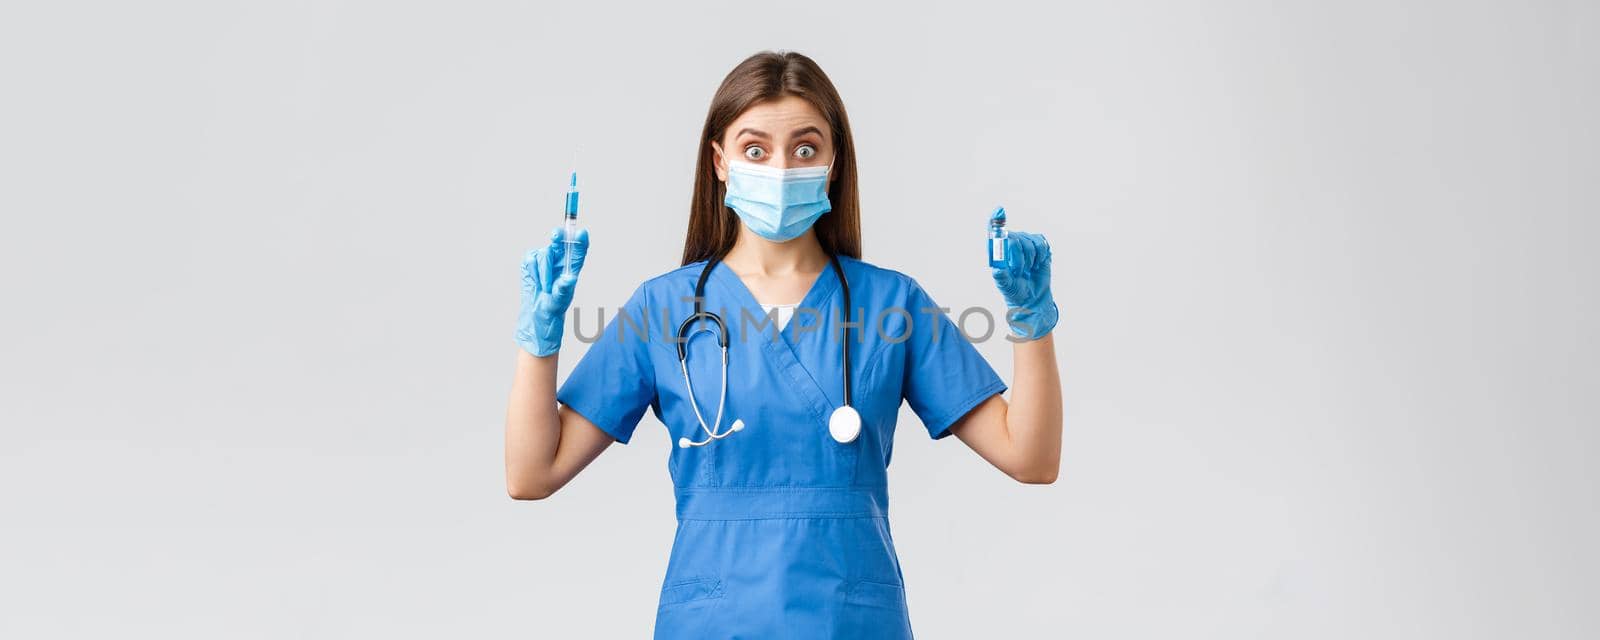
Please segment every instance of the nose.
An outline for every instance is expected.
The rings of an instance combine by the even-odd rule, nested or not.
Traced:
[[[821,165],[819,154],[809,159],[803,160],[795,158],[788,154],[776,155],[771,161],[769,166],[780,169],[785,169],[794,167],[813,166]]]

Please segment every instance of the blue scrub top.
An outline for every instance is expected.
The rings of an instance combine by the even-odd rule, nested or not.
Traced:
[[[644,282],[609,322],[561,387],[556,398],[626,445],[648,406],[667,428],[673,444],[667,465],[675,487],[679,522],[658,605],[655,638],[754,637],[837,637],[912,638],[901,573],[887,522],[887,475],[899,407],[904,400],[918,416],[933,439],[946,437],[953,422],[1007,386],[912,277],[841,255],[852,299],[851,353],[854,407],[863,418],[861,435],[852,443],[838,444],[828,432],[828,417],[843,402],[842,293],[831,264],[820,274],[788,323],[780,330],[727,265],[715,265],[707,282],[704,307],[723,316],[729,336],[726,410],[719,431],[741,418],[745,429],[701,447],[677,448],[678,437],[701,441],[705,436],[691,409],[673,341],[679,324],[692,313],[695,284],[705,263],[695,262]],[[721,387],[721,352],[713,333],[697,332],[686,343],[696,402],[707,423],[715,419]]]

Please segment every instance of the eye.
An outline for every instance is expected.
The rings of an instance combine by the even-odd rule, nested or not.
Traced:
[[[761,147],[752,145],[752,146],[746,148],[745,153],[746,158],[753,160],[759,160],[765,157],[765,152]]]
[[[810,159],[816,155],[816,150],[812,145],[806,144],[797,148],[794,153],[795,157],[802,159]]]

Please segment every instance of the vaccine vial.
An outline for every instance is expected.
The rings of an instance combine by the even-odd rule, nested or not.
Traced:
[[[1004,207],[997,207],[989,221],[987,239],[987,251],[990,266],[994,268],[1005,268],[1007,264],[1006,246],[1007,232],[1005,228],[1006,220]]]

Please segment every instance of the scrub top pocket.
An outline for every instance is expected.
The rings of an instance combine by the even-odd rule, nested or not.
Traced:
[[[846,585],[834,637],[871,638],[878,640],[912,640],[913,636],[906,610],[903,585],[864,580],[859,580]]]
[[[718,598],[722,597],[722,584],[720,580],[715,578],[702,578],[681,581],[664,586],[661,591],[659,606],[664,607],[700,600]]]
[[[716,615],[724,596],[722,581],[714,577],[681,581],[666,585],[662,589],[654,628],[654,638],[661,640],[667,639],[704,637],[708,627]]]
[[[905,607],[905,597],[902,585],[866,580],[857,580],[846,589],[845,601],[850,604],[881,607],[898,611]]]

